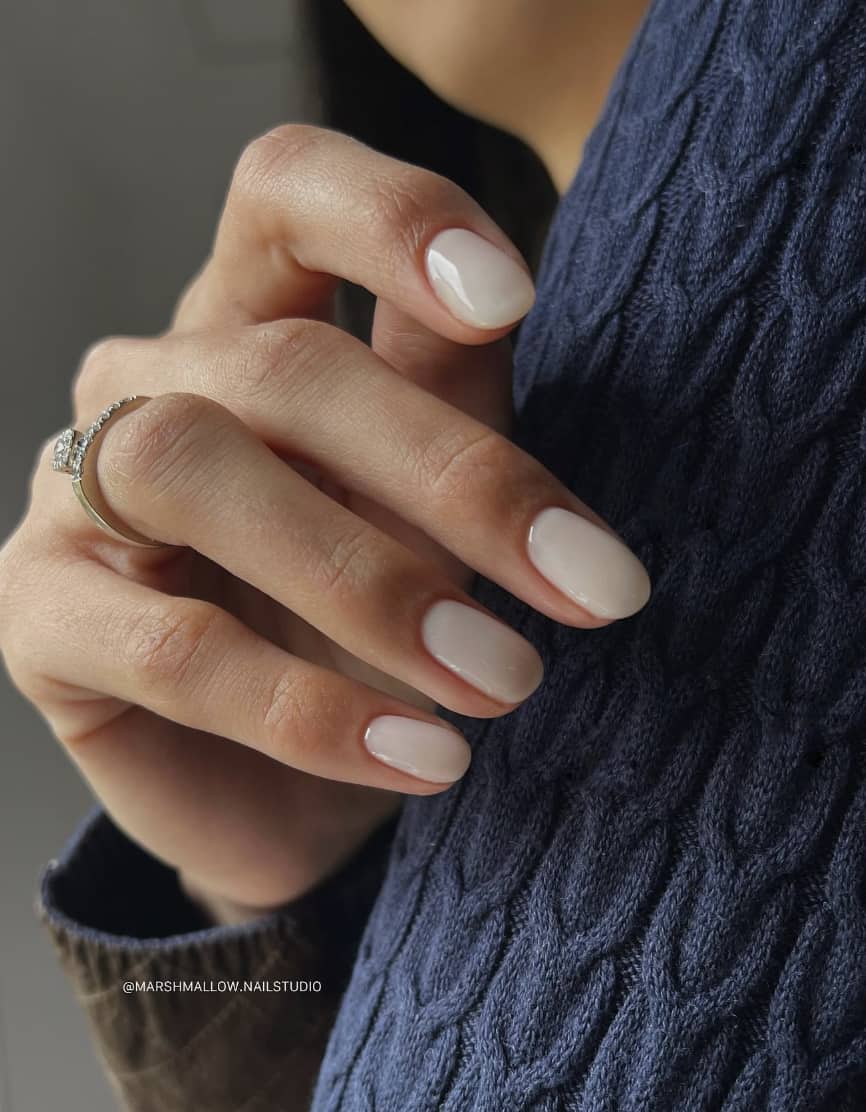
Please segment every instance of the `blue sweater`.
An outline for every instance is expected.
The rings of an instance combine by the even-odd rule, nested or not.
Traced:
[[[466,779],[440,796],[408,798],[318,1078],[313,1112],[865,1112],[866,1096],[866,0],[655,0],[628,54],[549,236],[535,308],[523,326],[516,358],[516,438],[622,533],[652,572],[654,597],[636,617],[593,632],[559,626],[486,580],[476,581],[475,596],[532,641],[545,656],[546,681],[522,707],[498,720],[453,718],[474,746]],[[45,880],[43,904],[107,1030],[112,1027],[119,977],[177,954],[179,970],[247,968],[278,953],[287,934],[275,925],[200,932],[172,904],[167,876],[98,821]],[[272,1030],[263,1004],[253,1000],[232,1033],[253,1066],[290,1054],[299,1033]],[[239,1093],[232,1066],[200,1050],[198,1081],[234,1109],[287,1108]],[[133,1029],[121,1059],[138,1061],[136,1108],[163,1108],[155,1078],[164,1046],[147,1047]],[[198,1033],[183,1044],[176,1091],[193,1066]],[[151,995],[128,1005],[168,1023]],[[215,1027],[206,1000],[197,1004],[202,1029]],[[331,907],[319,919],[333,931],[341,916]]]
[[[713,1109],[783,1112],[866,1110],[866,163],[866,5],[862,0],[656,0],[628,55],[551,232],[534,310],[523,328],[516,360],[517,440],[617,527],[652,572],[654,598],[635,618],[590,633],[557,625],[485,580],[475,596],[534,642],[545,658],[546,680],[535,696],[505,719],[457,721],[475,750],[471,772],[459,786],[436,798],[410,798],[316,1088],[314,1111],[638,1112]]]

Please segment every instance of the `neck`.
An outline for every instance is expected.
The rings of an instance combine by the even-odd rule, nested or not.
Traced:
[[[521,109],[509,128],[532,148],[544,164],[560,195],[567,190],[580,164],[584,146],[602,111],[613,79],[648,7],[648,0],[600,0],[575,6],[577,23],[572,36],[562,36],[563,48],[560,54],[549,58],[542,79],[524,103],[532,112]]]

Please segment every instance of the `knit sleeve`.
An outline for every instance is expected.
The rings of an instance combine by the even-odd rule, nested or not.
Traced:
[[[245,1112],[289,1112],[306,1109],[332,1023],[351,970],[360,934],[381,881],[395,826],[394,818],[378,829],[342,869],[303,897],[256,921],[236,927],[211,927],[183,892],[174,871],[151,856],[119,830],[100,809],[88,818],[61,856],[46,867],[36,908],[87,1017],[105,1070],[123,1105],[129,1112],[185,1112],[193,1108],[216,1112],[244,1107]]]

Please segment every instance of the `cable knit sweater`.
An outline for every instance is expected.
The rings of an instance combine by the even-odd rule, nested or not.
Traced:
[[[547,679],[536,695],[504,720],[458,720],[474,747],[473,771],[457,788],[436,798],[408,800],[390,861],[321,1070],[314,1111],[638,1112],[713,1109],[783,1112],[866,1110],[866,43],[866,4],[853,0],[658,0],[640,30],[556,220],[544,260],[537,305],[522,333],[516,364],[517,440],[617,527],[651,570],[655,597],[637,618],[589,633],[557,625],[484,580],[475,596],[521,631],[544,655]]]
[[[653,574],[654,598],[636,617],[590,633],[558,625],[482,579],[475,596],[522,632],[545,657],[546,681],[532,698],[505,718],[480,720],[452,716],[475,749],[470,774],[442,796],[407,799],[383,877],[363,934],[312,1096],[314,1112],[862,1112],[866,1107],[866,144],[866,4],[861,0],[655,0],[629,51],[572,186],[559,207],[544,259],[536,306],[522,328],[516,359],[516,439],[620,530]],[[186,935],[148,942],[141,892],[165,910],[171,882],[106,826],[103,816],[46,877],[42,911],[94,1018],[131,1108],[277,1110],[307,1106],[303,1077],[281,1068],[300,1039],[297,1006],[272,998],[223,1005],[218,1021],[189,1018],[203,1004],[122,998],[115,982],[128,969],[239,969],[283,956],[284,968],[303,971],[291,911],[243,932],[197,931],[187,915]],[[256,1082],[240,1084],[242,1057],[256,1062]],[[360,929],[376,890],[369,886],[357,907]],[[170,1099],[158,1080],[174,1053]],[[118,900],[117,871],[134,898]]]

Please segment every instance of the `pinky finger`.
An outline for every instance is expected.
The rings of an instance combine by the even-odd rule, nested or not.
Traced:
[[[470,750],[463,736],[448,723],[394,697],[284,651],[220,607],[203,600],[164,594],[92,562],[64,566],[64,605],[44,600],[50,612],[41,623],[37,665],[39,672],[65,684],[111,696],[188,727],[228,738],[299,770],[333,780],[422,795],[438,791],[460,778],[469,766]],[[76,744],[75,736],[60,737],[71,750]],[[69,646],[87,646],[79,652]]]

